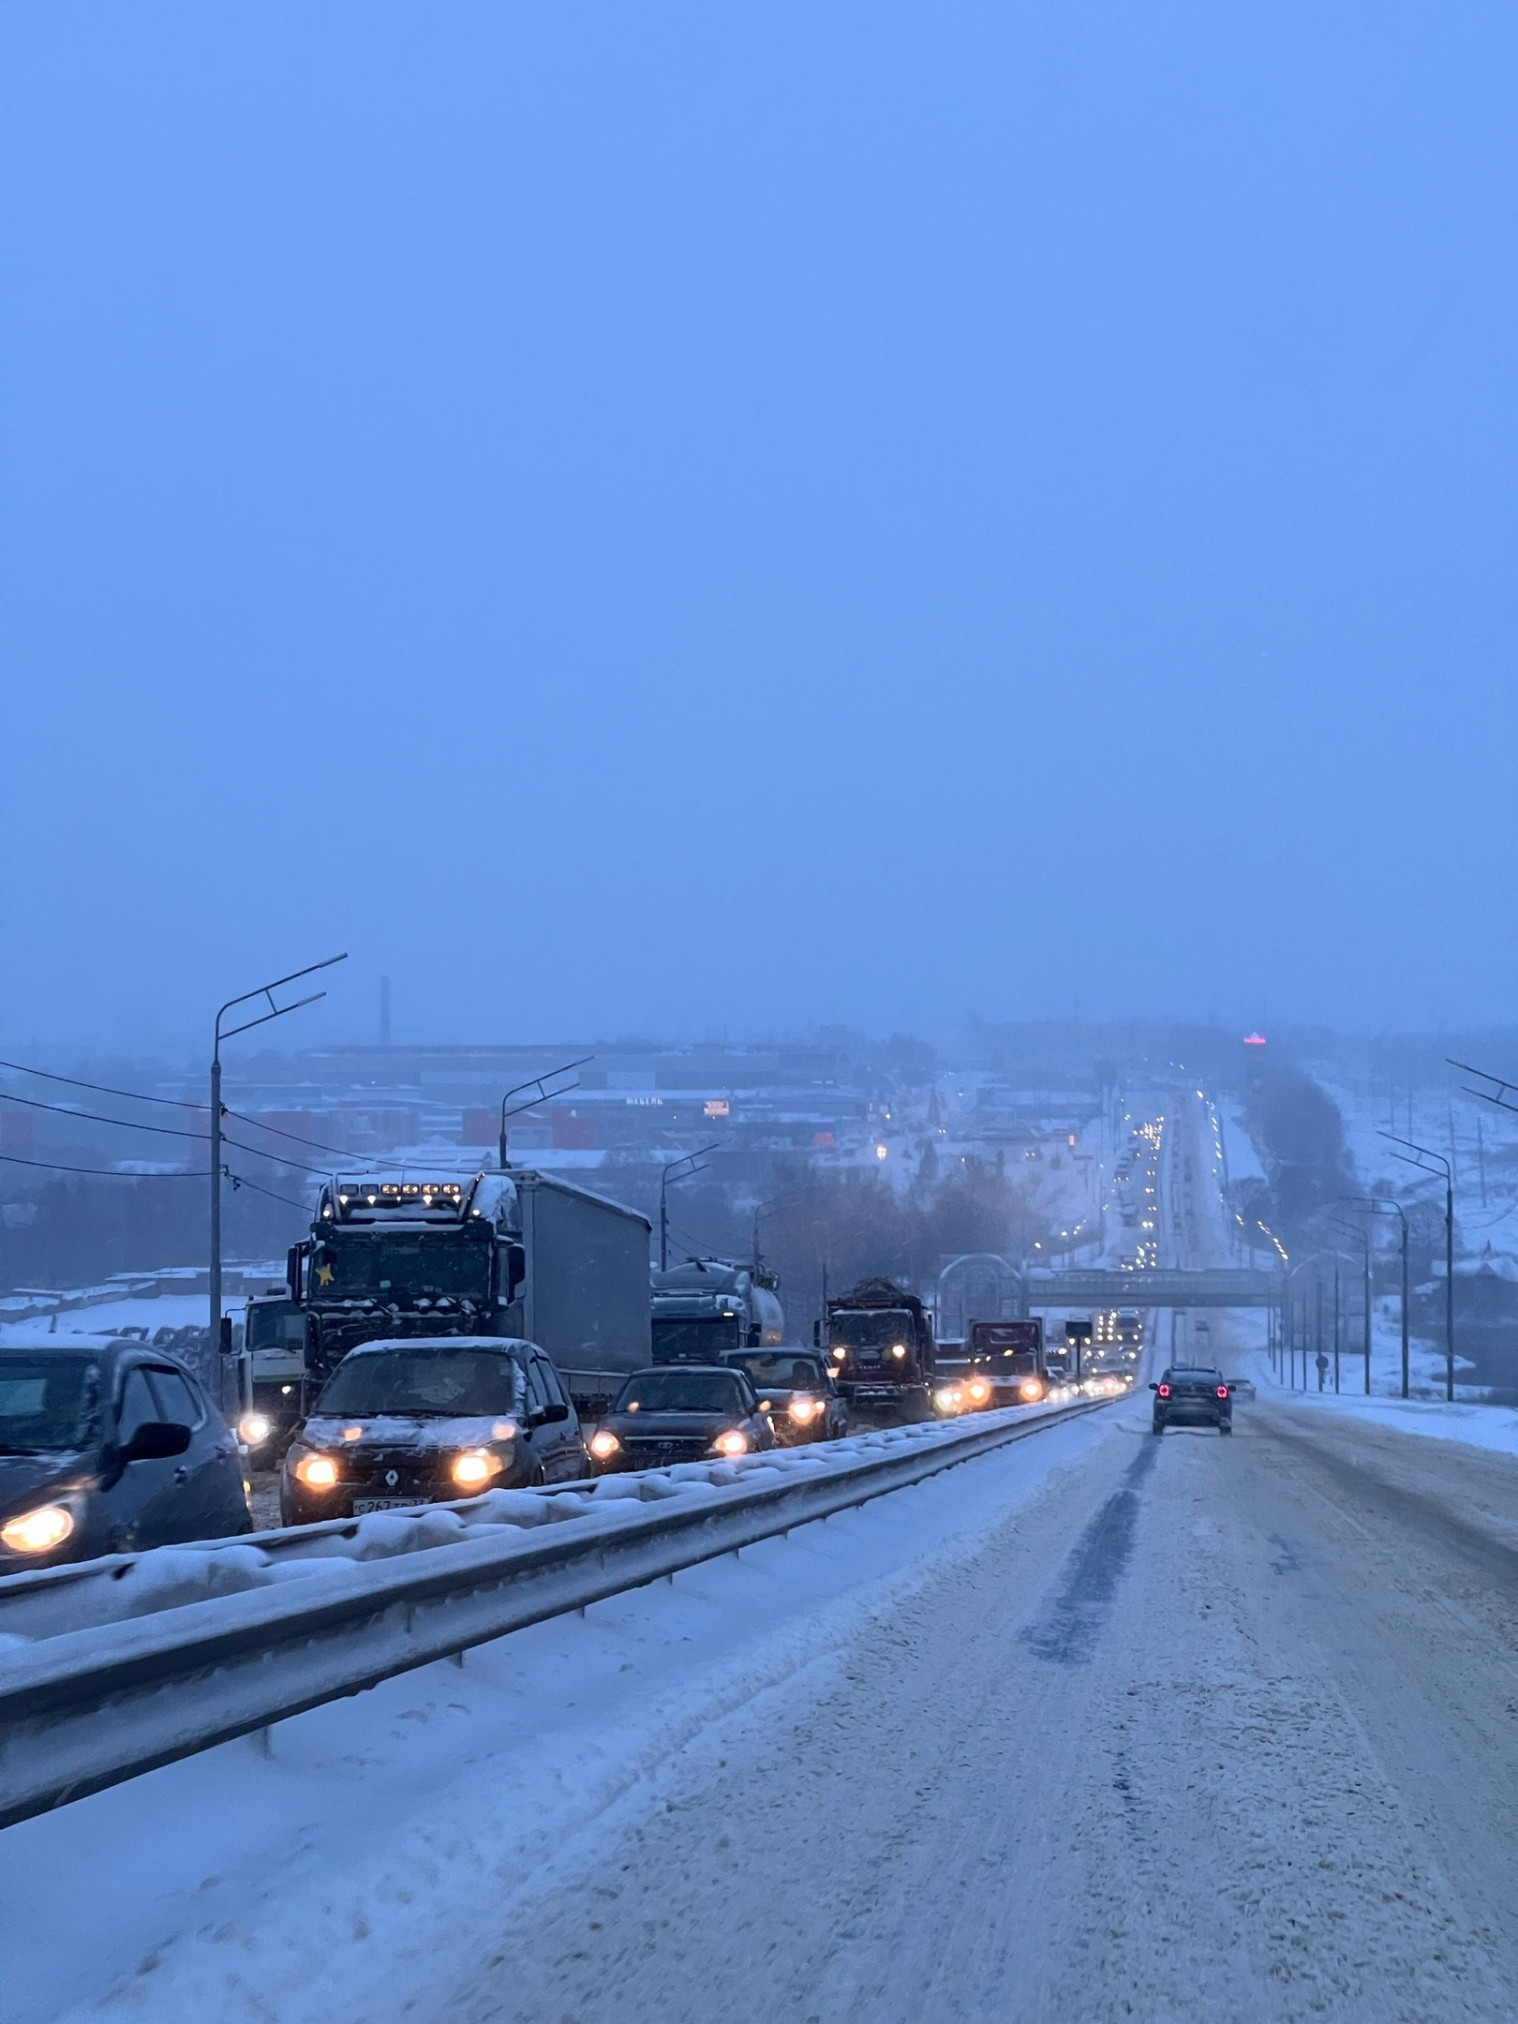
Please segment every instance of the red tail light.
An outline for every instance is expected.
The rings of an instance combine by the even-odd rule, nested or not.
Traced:
[[[1157,1388],[1157,1395],[1162,1398],[1168,1398],[1171,1394],[1171,1387],[1165,1383],[1160,1383]]]
[[[1220,1399],[1227,1399],[1229,1395],[1227,1385],[1217,1387],[1216,1395]]]

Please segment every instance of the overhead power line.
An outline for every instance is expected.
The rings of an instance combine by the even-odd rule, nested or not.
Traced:
[[[280,1194],[233,1172],[229,1167],[223,1166],[224,1177],[232,1184],[234,1192],[242,1188],[247,1188],[266,1197],[296,1209],[304,1215],[310,1214],[310,1205]]]
[[[0,1160],[34,1169],[120,1179],[139,1180],[172,1179],[209,1179],[209,1169],[167,1173],[134,1173],[117,1168],[104,1169],[30,1159],[15,1155],[0,1153]]]
[[[208,1106],[191,1100],[169,1099],[119,1089],[57,1074],[22,1064],[0,1061],[1,1069],[117,1097],[125,1100],[204,1112]],[[177,1129],[105,1117],[66,1105],[54,1104],[8,1092],[0,1092],[3,1099],[32,1107],[106,1123],[129,1129],[172,1133]],[[322,1150],[348,1156],[347,1150],[224,1107],[224,1114],[256,1129]],[[206,1138],[207,1134],[180,1131],[181,1136]]]
[[[65,1076],[26,1065],[0,1060],[0,1068],[46,1080],[90,1090],[95,1093],[111,1094],[134,1101],[178,1108],[203,1109],[204,1105],[188,1100],[170,1099],[122,1090],[112,1087]]]

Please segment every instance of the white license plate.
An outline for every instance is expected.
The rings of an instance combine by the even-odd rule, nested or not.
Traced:
[[[382,1511],[413,1508],[422,1500],[412,1497],[391,1497],[385,1498],[355,1499],[352,1506],[355,1517]]]

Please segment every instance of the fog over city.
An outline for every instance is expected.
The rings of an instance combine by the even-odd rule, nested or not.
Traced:
[[[207,1009],[251,981],[346,947],[352,971],[310,1027],[320,1038],[367,1038],[382,974],[406,1038],[461,1041],[566,1034],[795,1035],[835,1020],[883,1034],[982,1019],[1157,1016],[1401,1030],[1505,1023],[1516,975],[1495,899],[1515,873],[1512,750],[1512,14],[1406,5],[879,7],[187,7],[11,6],[0,67],[5,447],[0,483],[8,765],[0,1036],[178,1052],[201,1047]]]
[[[0,17],[0,1879],[5,2024],[1134,2024],[1504,2024],[1517,2014],[1518,990],[1514,556],[1518,556],[1518,14],[1493,0],[764,0],[132,0],[9,0]]]

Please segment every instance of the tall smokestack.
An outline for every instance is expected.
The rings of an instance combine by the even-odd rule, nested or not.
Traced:
[[[381,976],[380,988],[379,1045],[387,1049],[392,1045],[391,1032],[391,989],[389,976]]]

